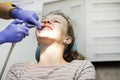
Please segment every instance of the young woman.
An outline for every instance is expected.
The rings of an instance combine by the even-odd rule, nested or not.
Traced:
[[[83,56],[76,51],[72,51],[72,48],[75,40],[74,35],[73,28],[72,30],[72,25],[69,18],[64,15],[63,13],[59,12],[51,12],[53,13],[49,13],[47,16],[46,15],[42,21],[42,30],[36,30],[36,35],[38,43],[40,46],[40,59],[38,63],[37,64],[31,63],[30,62],[24,63],[14,64],[9,71],[7,75],[6,80],[95,80],[95,71],[94,67],[89,60],[83,60],[85,59],[84,56]]]

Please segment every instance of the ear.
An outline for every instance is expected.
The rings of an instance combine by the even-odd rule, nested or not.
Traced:
[[[71,36],[67,36],[67,38],[66,36],[63,42],[65,44],[71,44],[72,40],[72,37]]]

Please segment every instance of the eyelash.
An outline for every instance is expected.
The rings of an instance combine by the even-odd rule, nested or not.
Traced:
[[[52,22],[59,23],[61,23],[59,21],[55,20]],[[45,21],[41,21],[41,23],[45,23]]]
[[[61,23],[59,21],[55,20],[54,22]]]

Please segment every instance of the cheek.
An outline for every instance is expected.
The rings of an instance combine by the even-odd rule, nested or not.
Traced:
[[[67,28],[66,25],[57,25],[55,31],[57,32],[55,32],[58,36],[62,38],[62,37],[66,36],[67,32]]]
[[[62,29],[57,29],[55,32],[55,36],[57,40],[63,40],[66,35],[65,36],[65,31]]]

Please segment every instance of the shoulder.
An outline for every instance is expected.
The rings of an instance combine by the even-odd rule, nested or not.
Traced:
[[[30,62],[26,62],[24,63],[16,63],[11,66],[10,70],[17,71],[21,71],[23,69],[28,68],[26,67],[30,65]]]
[[[76,66],[77,64],[76,77],[79,77],[80,80],[87,80],[85,79],[90,80],[95,80],[95,76],[96,74],[95,69],[92,63],[90,62],[92,61],[86,60],[74,60],[73,62]],[[81,76],[80,77],[80,75],[81,75]]]
[[[86,63],[91,61],[88,60],[74,60],[71,62],[82,63]]]
[[[11,66],[14,67],[21,67],[25,66],[29,64],[29,62],[24,62],[26,63],[15,63]]]
[[[92,69],[94,71],[95,70],[93,64],[88,60],[74,60],[70,63],[69,67],[70,65],[71,67],[76,69],[77,70],[81,71],[89,69]]]
[[[87,66],[85,65],[92,66],[94,65],[90,62],[92,61],[86,60],[73,60],[71,63],[75,65],[75,64],[80,65]]]
[[[80,73],[86,71],[90,72],[95,73],[95,68],[93,64],[92,65],[91,61],[87,60],[75,60],[71,62],[72,65],[77,68],[77,72],[79,73],[80,71]]]
[[[78,65],[79,68],[86,69],[93,69],[94,72],[95,68],[93,64],[92,65],[91,61],[87,60],[74,60],[73,63],[77,65]]]
[[[11,66],[14,67],[21,67],[25,65],[25,63],[15,63]]]
[[[30,64],[31,63],[27,62],[25,63],[16,63],[12,65],[7,73],[6,80],[17,80],[17,78],[18,78],[23,74],[21,73],[25,73],[24,72],[28,67]]]

